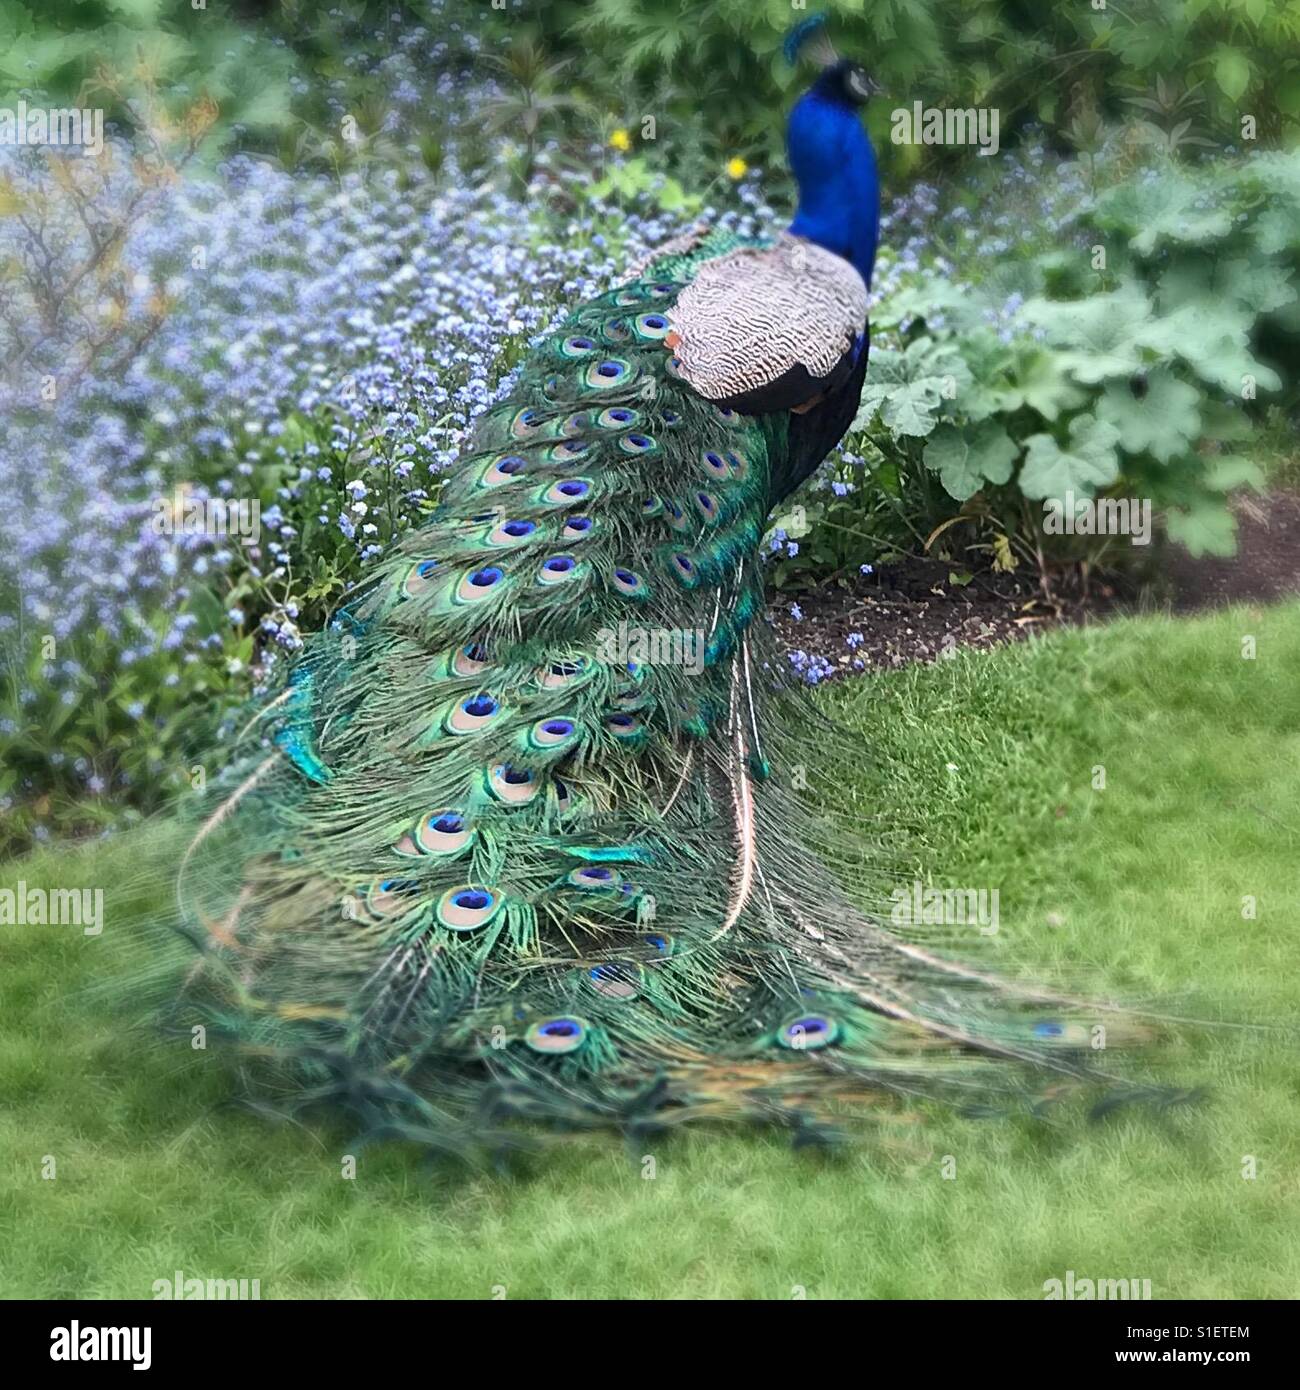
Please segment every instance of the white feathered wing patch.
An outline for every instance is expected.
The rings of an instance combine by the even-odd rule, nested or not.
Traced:
[[[810,242],[786,234],[771,249],[740,249],[703,265],[667,315],[680,340],[676,350],[682,378],[706,399],[723,400],[766,385],[800,364],[815,378],[826,378],[867,324],[868,289],[852,264]]]

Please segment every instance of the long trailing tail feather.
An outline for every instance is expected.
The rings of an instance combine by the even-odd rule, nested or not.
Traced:
[[[722,1119],[784,1124],[809,1141],[888,1092],[1003,1108],[1105,1078],[1095,1063],[1099,1009],[1014,980],[892,930],[845,895],[833,848],[845,829],[818,820],[792,783],[814,725],[798,694],[779,688],[755,553],[790,445],[785,417],[746,417],[704,401],[682,383],[664,343],[668,311],[699,263],[736,243],[711,233],[687,239],[622,288],[581,307],[539,350],[509,398],[486,415],[427,527],[408,534],[243,728],[217,810],[204,819],[181,863],[178,901],[200,956],[193,984],[176,1007],[180,1021],[204,1017],[300,1105],[330,1098],[354,1110],[372,1134],[398,1134],[454,1154],[513,1148],[516,1122],[643,1128]],[[1127,1025],[1112,1013],[1104,1025],[1118,1042]]]

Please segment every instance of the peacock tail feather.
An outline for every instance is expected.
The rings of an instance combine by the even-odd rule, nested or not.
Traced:
[[[297,1097],[341,1100],[375,1133],[404,1133],[457,1153],[499,1140],[510,1117],[624,1128],[697,1119],[743,1119],[815,1129],[881,1090],[1002,1106],[1088,1074],[1094,1013],[1017,989],[893,933],[851,905],[817,845],[834,843],[790,784],[789,769],[807,759],[807,715],[775,681],[756,553],[770,509],[789,484],[792,417],[741,415],[692,391],[666,342],[675,301],[703,265],[741,244],[717,232],[677,244],[628,283],[579,307],[527,362],[510,397],[484,417],[428,524],[407,536],[328,630],[317,635],[246,732],[222,807],[203,824],[180,872],[180,904],[203,967],[176,1007],[291,1076]]]

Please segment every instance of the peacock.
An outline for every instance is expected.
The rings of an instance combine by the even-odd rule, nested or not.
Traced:
[[[828,60],[789,114],[787,145],[799,206],[787,232],[761,240],[702,225],[660,247],[616,288],[578,306],[523,364],[509,397],[485,413],[426,524],[408,533],[260,701],[242,738],[228,793],[195,834],[179,870],[178,901],[199,955],[176,1009],[236,1043],[277,1105],[336,1101],[375,1135],[402,1135],[446,1154],[498,1151],[526,1135],[605,1126],[631,1135],[701,1119],[784,1126],[803,1138],[832,1136],[882,1094],[937,1097],[970,1109],[1033,1103],[1092,1071],[1095,1013],[944,954],[855,906],[840,884],[849,830],[820,820],[789,771],[841,737],[785,686],[764,615],[760,544],[773,509],[808,477],[849,428],[869,364],[868,297],[879,235],[879,176],[861,112],[876,88],[860,63]]]

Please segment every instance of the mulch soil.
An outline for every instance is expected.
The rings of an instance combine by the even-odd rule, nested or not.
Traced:
[[[1144,583],[1083,576],[1079,571],[1053,577],[1049,593],[1026,564],[1011,573],[981,572],[958,584],[949,563],[913,556],[854,579],[844,587],[829,585],[807,593],[773,595],[769,604],[772,620],[785,649],[825,659],[838,675],[932,661],[954,646],[984,648],[1063,625],[1092,623],[1123,612],[1158,610],[1186,614],[1242,602],[1272,602],[1300,592],[1300,493],[1281,491],[1237,503],[1239,552],[1231,558],[1193,557],[1177,546],[1165,545],[1155,555],[1157,567]],[[861,642],[849,647],[850,634],[861,634]],[[803,613],[798,619],[789,612],[793,604]]]

